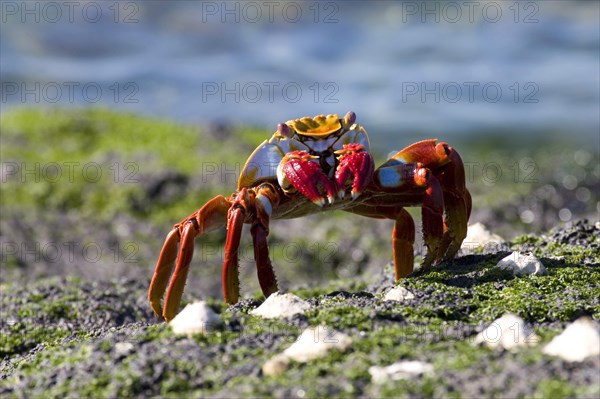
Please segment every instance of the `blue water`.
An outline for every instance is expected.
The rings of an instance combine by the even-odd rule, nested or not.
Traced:
[[[1,53],[2,111],[18,105],[41,106],[83,106],[100,105],[192,123],[221,122],[248,123],[271,129],[284,120],[306,115],[355,111],[369,132],[379,131],[382,136],[393,134],[440,136],[504,131],[519,136],[548,132],[598,138],[600,118],[600,39],[598,2],[549,1],[530,2],[496,1],[475,2],[471,10],[462,2],[371,2],[179,2],[75,2],[72,10],[60,2],[42,3],[3,2],[2,7]]]

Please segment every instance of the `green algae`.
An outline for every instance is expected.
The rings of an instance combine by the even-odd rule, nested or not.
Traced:
[[[0,286],[3,324],[0,339],[0,393],[4,397],[207,397],[250,396],[273,397],[357,397],[470,397],[474,393],[465,387],[469,381],[487,374],[508,372],[505,364],[511,364],[528,377],[529,390],[519,391],[526,397],[589,397],[598,392],[555,371],[559,369],[575,370],[542,353],[541,348],[576,318],[585,314],[600,321],[599,254],[590,246],[561,242],[545,236],[517,236],[509,248],[534,252],[548,268],[548,275],[516,277],[493,266],[509,252],[490,254],[481,252],[444,263],[431,272],[399,282],[417,297],[404,303],[384,303],[381,294],[371,293],[362,277],[339,279],[331,272],[322,272],[322,282],[290,290],[316,306],[304,315],[288,320],[266,321],[247,314],[263,296],[257,290],[246,303],[231,311],[221,299],[208,299],[209,305],[223,318],[223,325],[205,335],[177,336],[151,314],[146,299],[149,274],[138,281],[97,284],[77,278],[52,278],[35,281],[23,286],[8,280]],[[12,179],[2,184],[3,210],[78,211],[91,222],[124,214],[152,222],[151,226],[169,226],[216,194],[234,191],[236,179],[203,181],[207,161],[239,170],[239,154],[247,154],[269,135],[261,130],[242,128],[229,136],[212,137],[199,128],[102,110],[66,111],[20,110],[3,115],[0,155],[7,162],[48,165],[58,159],[81,164],[95,162],[106,174],[91,186],[84,176],[77,175],[72,182],[44,180],[28,182]],[[348,352],[333,351],[318,361],[307,363],[292,362],[286,373],[272,377],[262,375],[262,364],[292,344],[304,327],[324,324],[350,335],[353,342]],[[516,313],[532,325],[542,341],[514,354],[473,345],[473,336],[505,312]],[[156,198],[141,206],[148,193],[142,184],[123,184],[129,162],[140,167],[133,177],[143,180],[167,171],[188,181],[188,190],[181,196]],[[370,366],[385,366],[401,360],[421,360],[434,365],[433,375],[375,385],[368,371]],[[25,266],[10,256],[2,266],[18,271]],[[492,385],[484,396],[503,396],[503,389]],[[337,240],[345,239],[334,228],[326,234]],[[117,344],[132,344],[131,350],[119,353]],[[274,262],[285,262],[285,256],[274,250]],[[49,136],[63,145],[47,146]],[[319,258],[310,252],[303,264]],[[517,193],[526,193],[529,187],[520,184]],[[208,241],[223,241],[222,233]],[[114,165],[121,174],[115,180]],[[512,384],[510,372],[505,385]]]

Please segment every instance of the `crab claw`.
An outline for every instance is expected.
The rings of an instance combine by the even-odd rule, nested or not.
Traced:
[[[352,199],[356,199],[364,190],[371,180],[374,170],[374,162],[369,152],[365,151],[365,147],[361,144],[353,143],[351,144],[345,144],[341,150],[335,151],[335,154],[338,154],[340,162],[335,174],[335,181],[338,188],[338,196],[343,199],[345,195],[345,185],[351,174],[354,176],[351,192]]]
[[[288,190],[290,185],[292,186],[318,206],[324,206],[326,201],[319,191],[319,184],[325,190],[327,197],[327,201],[332,205],[335,195],[335,185],[322,171],[320,165],[312,160],[319,157],[308,154],[306,151],[294,151],[285,155],[278,167],[277,171],[279,184],[284,190]]]

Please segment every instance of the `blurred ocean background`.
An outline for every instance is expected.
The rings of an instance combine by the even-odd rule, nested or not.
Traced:
[[[69,107],[102,106],[191,123],[212,124],[249,124],[271,130],[282,121],[306,115],[354,111],[371,134],[373,145],[381,150],[398,149],[416,137],[460,138],[491,135],[505,137],[507,143],[531,136],[569,136],[599,145],[600,61],[599,1],[555,1],[400,2],[384,1],[362,2],[202,2],[198,1],[90,2],[6,2],[2,4],[1,58],[2,112],[18,106]],[[400,136],[407,139],[389,144]]]

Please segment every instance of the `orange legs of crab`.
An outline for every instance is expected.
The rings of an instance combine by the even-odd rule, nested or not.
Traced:
[[[446,211],[446,216],[444,228],[444,233],[443,246],[448,248],[444,259],[450,259],[458,252],[465,237],[467,232],[467,224],[471,211],[471,197],[469,192],[466,187],[465,180],[464,166],[462,160],[457,152],[452,147],[448,147],[449,152],[448,156],[452,161],[441,174],[440,180],[444,193],[444,200]]]
[[[169,321],[177,314],[194,250],[194,239],[208,231],[225,226],[228,230],[223,268],[223,289],[225,301],[230,304],[237,303],[239,295],[238,255],[242,227],[245,222],[252,221],[252,233],[258,277],[265,298],[278,290],[275,275],[269,258],[267,241],[269,221],[273,206],[278,203],[278,194],[270,184],[264,184],[256,189],[243,189],[228,200],[222,196],[215,197],[198,211],[174,226],[173,230],[168,234],[160,254],[150,286],[148,296],[152,308],[157,315]],[[160,302],[166,290],[164,309]]]
[[[421,270],[426,270],[436,263],[453,257],[459,249],[467,230],[467,223],[471,207],[471,197],[465,185],[464,167],[459,155],[445,143],[436,144],[436,140],[426,140],[414,144],[399,152],[375,171],[374,183],[379,192],[400,194],[404,201],[413,197],[416,205],[419,201],[422,208],[423,235],[427,251]],[[393,234],[393,243],[396,272],[396,278],[407,277],[412,271],[412,245],[414,241],[414,223],[407,212],[393,213],[389,211],[380,212],[380,216],[397,219]],[[389,202],[393,196],[388,196],[385,201]],[[374,200],[376,206],[378,201]]]
[[[246,219],[248,213],[253,213],[253,218],[251,232],[253,240],[254,252],[259,282],[264,295],[267,297],[278,290],[276,279],[268,254],[268,246],[267,241],[269,221],[273,205],[277,205],[278,199],[276,192],[270,184],[265,183],[254,190],[243,189],[234,196],[228,217],[227,227],[228,231],[225,249],[225,258],[222,273],[224,299],[229,304],[237,303],[239,296],[239,271],[238,252],[243,224]]]
[[[415,233],[414,222],[411,216],[405,209],[401,209],[395,217],[396,220],[392,234],[392,241],[395,271],[395,276],[396,280],[409,275],[413,271],[414,259],[413,247],[415,239]]]
[[[170,320],[176,315],[181,299],[194,249],[194,238],[206,232],[224,226],[227,221],[227,214],[230,204],[224,196],[217,196],[211,200],[199,210],[174,226],[173,230],[168,234],[160,254],[150,286],[148,296],[152,308],[155,313],[166,320]],[[167,293],[163,309],[161,302],[166,289]],[[176,260],[174,273],[173,267]]]
[[[422,270],[426,270],[436,263],[454,256],[466,234],[467,222],[471,205],[471,199],[464,183],[464,166],[458,154],[444,143],[436,144],[436,140],[427,140],[414,144],[399,152],[375,171],[372,182],[367,188],[367,199],[357,206],[346,209],[347,211],[369,217],[394,219],[395,223],[392,238],[396,280],[409,275],[413,272],[413,246],[415,239],[413,219],[403,206],[418,205],[422,207],[423,233],[427,253],[423,261]]]

